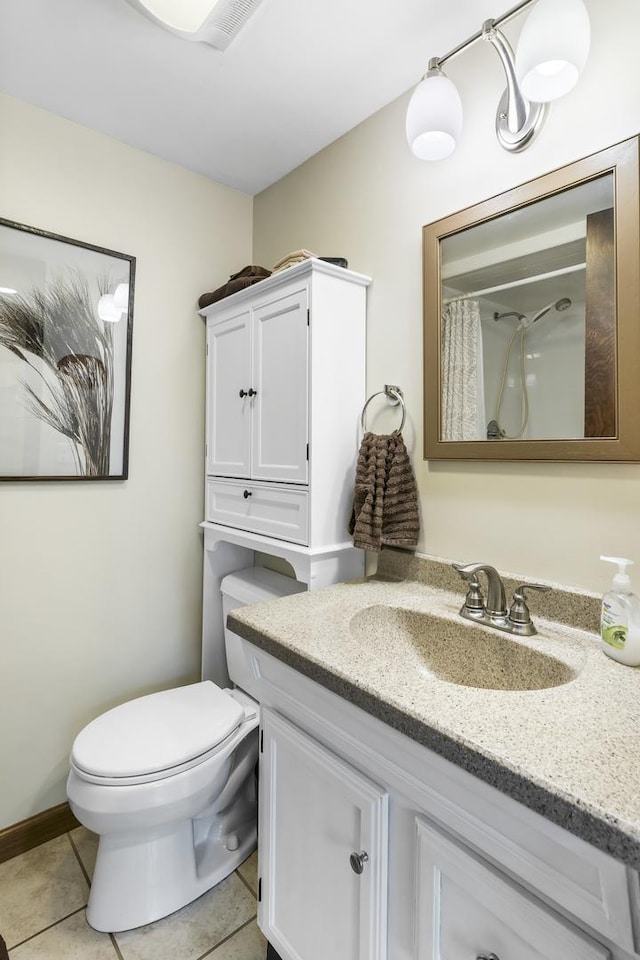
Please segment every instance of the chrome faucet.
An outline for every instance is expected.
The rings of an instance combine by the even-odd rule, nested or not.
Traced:
[[[486,612],[490,617],[503,618],[507,617],[507,612],[504,586],[499,573],[493,566],[482,563],[473,563],[465,565],[452,564],[463,579],[478,583],[476,574],[483,572],[487,575],[488,587]],[[475,589],[473,582],[470,586]]]
[[[533,589],[543,591],[549,590],[549,586],[538,584],[520,584],[514,593],[511,607],[507,609],[504,586],[499,573],[493,566],[483,563],[473,563],[465,565],[452,564],[453,567],[469,585],[465,601],[460,611],[461,616],[480,624],[490,626],[496,629],[522,636],[534,636],[537,631],[532,621],[526,601],[525,589]],[[479,572],[487,576],[487,600],[485,604],[478,576]]]

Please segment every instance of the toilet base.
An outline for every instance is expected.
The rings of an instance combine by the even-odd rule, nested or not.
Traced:
[[[111,834],[100,837],[86,916],[90,926],[101,932],[119,932],[147,924],[171,914],[197,898],[229,876],[256,848],[257,834],[255,818],[236,828],[232,835],[213,837],[204,835],[198,843],[197,833],[202,831],[202,822],[192,820],[157,828],[147,834],[123,835]],[[227,844],[236,848],[229,851]]]

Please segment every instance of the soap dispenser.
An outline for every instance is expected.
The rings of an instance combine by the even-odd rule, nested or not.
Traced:
[[[601,556],[601,560],[618,565],[618,572],[613,578],[612,589],[603,595],[601,621],[602,650],[610,657],[621,663],[631,666],[640,666],[640,601],[631,591],[631,581],[625,569],[634,562],[626,558]]]

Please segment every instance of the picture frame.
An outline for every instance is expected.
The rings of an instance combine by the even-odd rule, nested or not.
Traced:
[[[126,480],[128,476],[133,313],[136,259],[132,256],[0,217],[0,481],[71,480]]]

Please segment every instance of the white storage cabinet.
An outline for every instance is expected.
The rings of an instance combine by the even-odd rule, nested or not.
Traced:
[[[313,259],[290,268],[203,310],[207,327],[206,521],[314,548],[345,544],[352,494],[352,483],[358,446],[358,426],[365,393],[365,325],[367,277]]]
[[[257,552],[289,562],[297,579],[311,589],[364,575],[364,552],[353,547],[348,531],[359,438],[359,421],[365,398],[365,337],[367,277],[313,258],[276,274],[200,311],[206,322],[207,355],[203,601],[202,676],[224,686],[228,683],[220,583],[226,574],[253,564]]]

